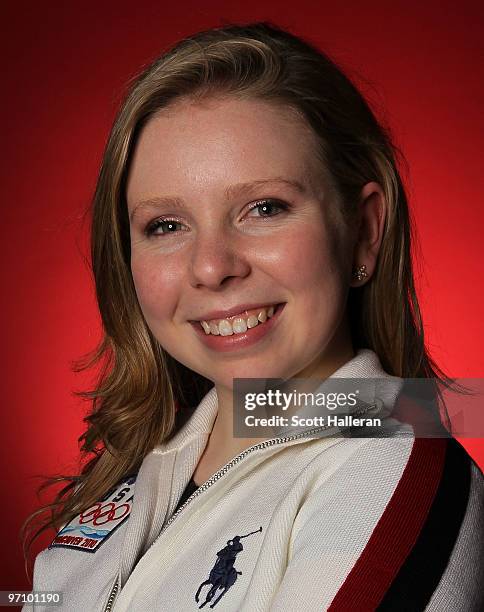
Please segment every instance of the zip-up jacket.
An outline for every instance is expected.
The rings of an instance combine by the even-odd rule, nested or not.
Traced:
[[[400,435],[385,437],[318,437],[310,430],[265,440],[240,453],[202,485],[174,512],[205,448],[217,413],[217,390],[210,390],[185,424],[172,439],[154,448],[144,459],[138,473],[123,480],[99,502],[68,523],[35,559],[33,591],[61,591],[64,602],[57,608],[26,604],[22,610],[59,610],[69,612],[192,612],[205,608],[225,612],[337,612],[383,610],[475,612],[484,609],[483,581],[484,557],[484,481],[481,470],[454,438],[416,438],[410,424],[400,422],[391,412],[403,381],[384,372],[374,351],[363,349],[332,376],[388,379],[394,392],[386,401],[390,413],[385,419]]]

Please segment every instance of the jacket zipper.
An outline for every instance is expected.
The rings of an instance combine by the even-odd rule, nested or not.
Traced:
[[[108,601],[104,610],[104,612],[110,612],[119,587],[118,586],[118,578],[116,578],[115,583],[112,589],[111,590]]]
[[[334,426],[325,425],[315,428],[290,436],[278,437],[270,439],[250,447],[243,451],[213,475],[194,492],[167,521],[157,537],[152,543],[145,553],[145,555],[158,540],[167,528],[187,505],[201,493],[209,488],[235,465],[253,451],[283,443],[307,436],[334,427]],[[115,582],[112,588],[105,608],[103,612],[111,612],[114,600],[117,594],[119,585],[117,576]],[[376,407],[377,405],[373,404],[351,413],[352,416],[361,415]]]

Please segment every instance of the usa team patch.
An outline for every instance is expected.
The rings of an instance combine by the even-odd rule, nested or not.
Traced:
[[[73,519],[60,530],[48,548],[60,547],[81,550],[87,552],[95,552],[108,537],[128,519],[131,511],[136,476],[132,476],[123,481],[100,501],[89,508]]]

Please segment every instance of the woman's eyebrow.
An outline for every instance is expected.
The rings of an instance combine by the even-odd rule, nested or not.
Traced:
[[[279,177],[264,179],[240,183],[229,186],[225,189],[225,195],[227,199],[233,199],[245,193],[249,193],[253,190],[259,187],[281,184],[292,188],[301,193],[306,193],[307,189],[302,183],[296,180]],[[137,203],[129,215],[131,221],[135,213],[139,208],[152,207],[156,207],[165,205],[175,209],[184,209],[185,205],[182,198],[175,196],[159,196],[151,198],[145,199]]]
[[[275,177],[273,178],[256,180],[248,182],[240,183],[227,187],[225,191],[225,194],[228,199],[234,198],[246,192],[249,192],[253,189],[261,186],[273,184],[282,184],[291,187],[301,193],[305,193],[306,189],[302,183],[296,180],[283,178],[284,177]]]
[[[131,212],[129,216],[130,220],[132,220],[135,214],[138,209],[147,208],[151,208],[160,207],[164,205],[171,208],[178,209],[185,209],[184,204],[182,199],[175,196],[159,196],[156,197],[145,199],[137,203]]]

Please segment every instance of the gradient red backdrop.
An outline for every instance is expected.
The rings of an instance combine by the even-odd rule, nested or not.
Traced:
[[[270,20],[318,44],[346,68],[393,130],[396,141],[409,161],[410,175],[405,177],[421,244],[417,280],[429,348],[437,361],[452,377],[483,377],[484,369],[480,352],[483,340],[482,237],[483,226],[481,148],[483,93],[483,11],[481,3],[435,1],[411,5],[406,1],[291,2],[246,0],[241,7],[226,1],[169,3],[146,1],[35,2],[2,2],[2,136],[4,155],[1,167],[3,250],[2,264],[4,337],[2,430],[3,476],[1,589],[28,589],[18,535],[22,520],[37,507],[35,474],[71,473],[77,468],[77,439],[83,430],[82,418],[87,406],[71,393],[89,386],[88,376],[72,374],[69,364],[96,344],[100,329],[86,258],[88,252],[83,213],[88,206],[110,126],[129,79],[170,44],[194,31],[231,21]],[[462,444],[484,466],[483,440],[466,438]],[[33,550],[43,547],[52,539],[49,533]]]

